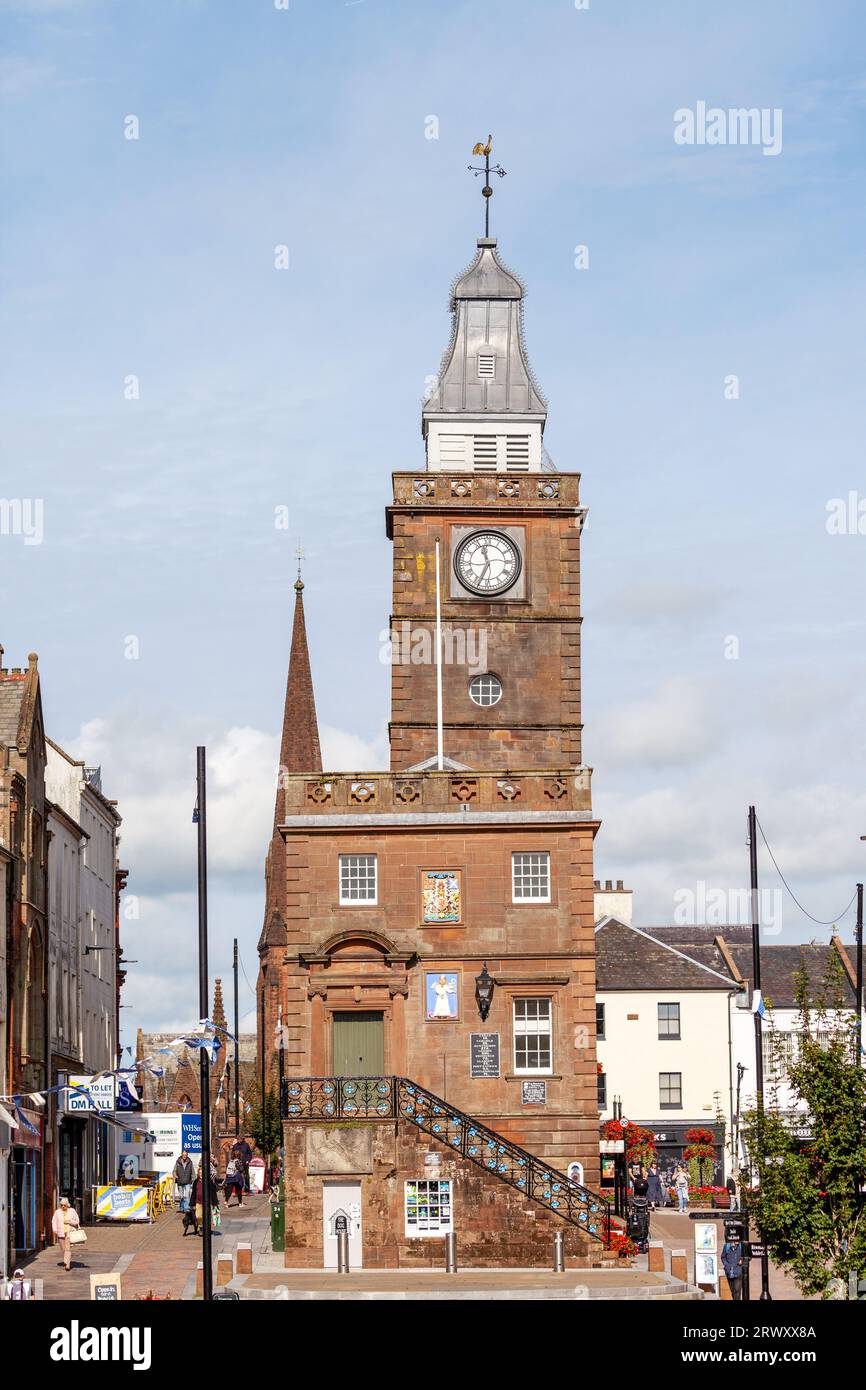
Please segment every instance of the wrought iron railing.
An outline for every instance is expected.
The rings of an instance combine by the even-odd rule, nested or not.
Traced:
[[[289,1122],[365,1119],[401,1120],[406,1121],[594,1238],[609,1246],[611,1233],[611,1205],[609,1201],[414,1082],[404,1077],[332,1077],[322,1078],[287,1079],[283,1085],[281,1117]]]

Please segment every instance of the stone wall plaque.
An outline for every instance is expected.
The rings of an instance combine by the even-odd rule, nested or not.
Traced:
[[[521,1094],[522,1104],[546,1105],[546,1080],[524,1080],[521,1084]]]
[[[500,1033],[471,1033],[470,1038],[470,1054],[471,1074],[472,1078],[498,1078],[500,1074]]]
[[[306,1150],[307,1170],[310,1175],[368,1174],[373,1172],[372,1142],[372,1126],[316,1126],[308,1127],[306,1134]]]

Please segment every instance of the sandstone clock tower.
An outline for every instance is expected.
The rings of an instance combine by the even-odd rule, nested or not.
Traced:
[[[544,1263],[550,1258],[550,1219],[569,1224],[575,1259],[603,1239],[605,1203],[597,1196],[599,1119],[595,1043],[592,772],[582,764],[580,709],[580,506],[578,474],[555,471],[542,444],[547,408],[529,365],[523,334],[523,284],[500,260],[496,240],[486,235],[451,291],[452,332],[439,375],[422,409],[424,459],[395,473],[385,527],[393,545],[391,768],[332,773],[321,767],[300,583],[297,592],[274,830],[267,862],[265,923],[259,945],[263,1060],[270,1078],[278,1073],[273,1028],[282,1019],[287,1208],[293,1232],[286,1263],[326,1265],[335,1257],[334,1221],[345,1217],[354,1241],[352,1264],[430,1262],[433,1239],[458,1224],[464,1263]],[[438,607],[442,661],[435,662]]]
[[[424,474],[396,473],[394,503],[388,513],[388,533],[394,544],[394,573],[391,749],[393,769],[410,767],[431,754],[435,746],[436,687],[428,664],[415,658],[434,648],[435,542],[440,541],[442,580],[444,749],[450,759],[469,766],[503,769],[577,766],[581,763],[579,564],[583,511],[578,502],[578,475],[555,472],[542,445],[547,409],[529,364],[523,334],[523,284],[499,260],[495,238],[484,237],[471,266],[454,283],[451,300],[452,332],[439,375],[423,407],[422,428],[427,455]],[[418,641],[419,629],[430,639]]]

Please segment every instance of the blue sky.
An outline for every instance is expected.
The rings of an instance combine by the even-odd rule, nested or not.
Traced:
[[[863,497],[865,18],[856,3],[604,3],[401,3],[229,0],[0,0],[5,208],[2,231],[2,496],[44,498],[44,543],[0,535],[0,633],[9,666],[38,650],[49,733],[102,766],[105,792],[118,798],[137,917],[127,923],[127,1028],[181,1025],[195,1012],[186,970],[194,955],[194,745],[211,749],[213,971],[227,975],[235,933],[252,982],[298,536],[304,545],[308,627],[326,755],[334,766],[385,765],[388,680],[378,641],[389,611],[390,558],[382,521],[392,471],[421,464],[420,399],[448,336],[447,291],[481,231],[479,186],[466,171],[471,145],[491,132],[507,177],[497,184],[493,217],[503,259],[525,278],[528,349],[551,408],[545,442],[559,467],[583,473],[585,760],[595,767],[598,876],[627,879],[640,923],[671,920],[678,892],[744,885],[746,805],[753,799],[785,873],[814,917],[829,918],[847,903],[864,865],[864,534],[828,535],[827,502]],[[675,145],[673,112],[697,105],[782,109],[783,150]],[[786,900],[782,940],[827,937]],[[589,246],[589,269],[574,269],[574,246]],[[276,506],[289,507],[289,531],[274,529]],[[289,246],[289,270],[273,268],[278,244]],[[739,377],[740,399],[724,399],[728,375]],[[124,399],[127,376],[139,378],[140,399]],[[139,119],[139,140],[123,138],[128,115]],[[779,886],[764,857],[761,883]]]

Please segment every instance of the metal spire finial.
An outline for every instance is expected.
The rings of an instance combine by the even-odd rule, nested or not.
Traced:
[[[474,145],[472,155],[484,155],[485,163],[483,168],[471,165],[467,167],[476,177],[483,173],[485,177],[485,183],[482,189],[482,195],[485,200],[485,237],[489,237],[489,220],[490,200],[493,194],[493,189],[490,182],[490,175],[495,174],[501,178],[505,176],[506,172],[498,163],[491,167],[490,160],[493,137],[489,133],[486,145],[480,142]]]
[[[299,591],[304,587],[301,575],[301,567],[302,561],[305,557],[305,552],[299,544],[296,550],[296,554],[298,563],[297,570],[297,578],[294,588]]]

